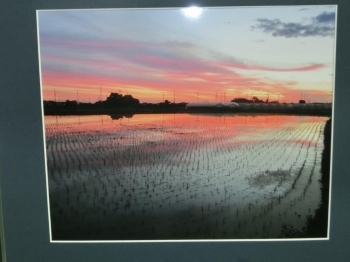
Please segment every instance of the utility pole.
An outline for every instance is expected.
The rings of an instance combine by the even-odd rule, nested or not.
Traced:
[[[174,105],[175,103],[175,91],[173,91],[174,96],[173,101]]]
[[[77,91],[77,104],[79,104],[79,90],[75,90]]]
[[[57,102],[56,99],[56,92],[54,88],[54,96],[55,102]]]

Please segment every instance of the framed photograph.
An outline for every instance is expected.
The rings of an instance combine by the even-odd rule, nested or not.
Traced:
[[[23,25],[17,30],[6,29],[4,45],[6,50],[3,86],[8,86],[3,97],[2,162],[1,190],[2,210],[2,261],[92,261],[177,260],[272,261],[319,260],[346,261],[349,229],[345,219],[349,209],[346,204],[348,180],[345,161],[348,157],[346,133],[348,63],[346,19],[347,3],[312,1],[306,5],[299,1],[252,3],[177,3],[98,3],[44,3],[34,1],[27,6],[6,3],[7,10],[19,9],[19,20],[7,14],[2,17],[10,25]]]
[[[188,8],[57,10],[38,10],[37,15],[39,55],[43,104],[46,168],[51,241],[146,241],[251,240],[305,238],[328,239],[331,123],[334,84],[337,6],[300,6]]]

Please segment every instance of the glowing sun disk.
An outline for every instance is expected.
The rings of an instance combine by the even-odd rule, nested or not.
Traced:
[[[181,9],[182,14],[189,18],[199,18],[199,16],[200,16],[202,12],[202,8],[196,7],[194,6],[190,7]]]

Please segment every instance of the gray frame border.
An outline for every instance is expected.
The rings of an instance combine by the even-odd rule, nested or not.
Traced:
[[[347,86],[350,82],[350,54],[348,50],[350,43],[350,32],[347,27],[349,20],[350,2],[343,0],[336,1],[312,0],[305,1],[297,0],[271,0],[223,1],[206,0],[193,2],[184,0],[144,1],[139,0],[123,1],[103,0],[99,1],[87,0],[59,1],[61,2],[35,0],[23,1],[2,0],[0,22],[2,26],[0,88],[3,92],[0,98],[1,125],[0,130],[0,181],[3,222],[2,240],[6,251],[2,252],[4,261],[153,261],[240,261],[345,261],[350,260],[348,249],[350,236],[350,226],[347,221],[350,208],[348,204],[350,179],[348,166],[350,142],[347,135],[350,128],[348,117],[350,90]],[[36,9],[64,9],[158,7],[184,7],[192,4],[203,6],[296,5],[338,5],[336,76],[335,101],[333,122],[332,197],[329,241],[250,242],[210,242],[168,243],[50,243],[48,221],[45,170],[41,110],[41,98],[39,73],[36,19]]]

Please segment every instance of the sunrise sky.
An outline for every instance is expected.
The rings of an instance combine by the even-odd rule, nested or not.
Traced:
[[[203,8],[198,18],[188,17],[182,9],[129,9],[38,11],[38,24],[42,87],[44,100],[54,100],[56,95],[56,101],[75,100],[82,102],[95,102],[100,99],[100,92],[104,101],[111,92],[118,92],[124,95],[129,94],[143,102],[159,103],[166,99],[172,102],[201,102],[228,101],[234,98],[256,96],[261,99],[278,100],[282,102],[296,102],[301,99],[313,102],[331,102],[334,85],[335,35],[336,6],[294,6],[288,7]]]

